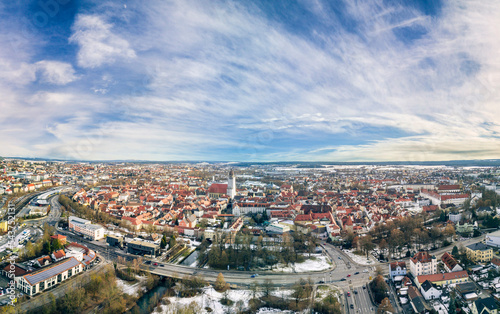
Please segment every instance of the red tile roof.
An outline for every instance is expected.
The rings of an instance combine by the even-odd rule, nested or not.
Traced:
[[[227,189],[228,185],[226,184],[213,184],[209,187],[208,192],[210,193],[219,194],[223,194],[227,193]]]
[[[411,259],[415,265],[418,262],[422,263],[426,263],[431,262],[431,256],[428,252],[424,251],[420,251],[413,257]]]
[[[53,254],[56,259],[60,259],[65,257],[66,255],[64,251],[65,250],[60,249],[62,250],[59,250],[53,253]]]
[[[427,280],[431,282],[435,282],[440,281],[457,279],[462,278],[468,278],[468,276],[467,271],[463,270],[465,271],[449,272],[451,273],[435,274],[417,276],[417,281],[421,284]]]
[[[390,263],[390,269],[395,271],[398,266],[403,269],[407,268],[406,267],[406,263],[404,262],[394,262]]]

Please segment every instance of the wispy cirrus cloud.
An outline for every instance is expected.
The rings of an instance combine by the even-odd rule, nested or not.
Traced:
[[[136,57],[134,50],[130,46],[127,40],[113,33],[111,24],[105,21],[98,15],[84,15],[78,16],[73,26],[74,31],[72,36],[69,38],[70,42],[78,44],[79,50],[77,55],[78,65],[85,68],[94,68],[106,64],[112,63],[117,59],[130,59]]]
[[[500,18],[500,7],[493,1],[483,1],[480,5],[471,1],[437,2],[428,8],[426,2],[400,3],[301,1],[297,4],[256,2],[198,1],[156,1],[123,5],[112,2],[97,3],[78,9],[69,31],[67,52],[38,61],[31,53],[17,58],[0,53],[0,91],[5,91],[10,100],[2,105],[7,113],[5,128],[16,129],[8,120],[27,121],[26,113],[39,114],[41,120],[31,126],[44,130],[37,137],[27,136],[21,142],[41,156],[73,156],[78,147],[92,147],[79,155],[81,159],[155,159],[290,160],[422,160],[489,158],[497,154],[499,125],[500,75],[498,52],[500,48],[497,23]],[[48,51],[55,49],[42,38]],[[28,51],[40,49],[25,43]],[[11,143],[9,151],[15,151],[16,144]]]

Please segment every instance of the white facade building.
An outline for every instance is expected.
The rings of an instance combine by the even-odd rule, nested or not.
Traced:
[[[90,220],[88,220],[73,216],[70,216],[68,226],[69,224],[69,229],[82,235],[93,240],[98,240],[104,238],[104,229],[101,225],[92,224]]]
[[[438,299],[439,299],[442,293],[442,291],[436,288],[436,286],[431,283],[431,282],[427,280],[421,285],[420,289],[421,293],[425,300]]]
[[[500,247],[500,236],[496,236],[486,235],[484,240],[484,244],[485,244],[492,247]]]
[[[279,223],[274,223],[266,227],[266,231],[270,232],[279,233],[281,234],[290,231],[290,227],[286,225]]]
[[[73,257],[71,257],[57,263],[51,264],[40,269],[21,276],[15,277],[16,288],[31,296],[62,282],[83,271],[83,264]]]
[[[394,280],[394,277],[399,276],[406,276],[407,272],[406,263],[404,262],[394,262],[389,264],[389,273],[391,280]]]
[[[414,257],[410,258],[410,271],[414,277],[423,275],[436,274],[437,272],[437,260],[435,256],[431,256],[428,252],[422,251],[417,253]]]

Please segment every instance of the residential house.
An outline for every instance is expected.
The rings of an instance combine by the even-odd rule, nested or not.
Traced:
[[[454,272],[463,270],[463,268],[461,267],[453,256],[447,252],[446,252],[442,255],[441,260],[443,263],[444,267],[447,272]]]
[[[469,281],[469,277],[467,271],[463,270],[463,271],[439,274],[421,275],[416,277],[415,284],[420,288],[423,283],[427,280],[434,284],[438,286],[442,286],[452,284],[460,283]]]
[[[55,240],[55,239],[59,240],[59,241],[61,245],[65,245],[67,243],[67,239],[66,236],[58,234],[57,235],[53,235],[52,234],[51,239]]]
[[[490,296],[491,297],[480,299],[478,299],[472,303],[472,307],[471,310],[472,314],[498,314],[498,309],[499,309],[496,303],[494,298]]]
[[[56,251],[51,254],[51,257],[54,262],[57,262],[66,258],[66,254],[64,250],[63,249],[59,249],[61,250]]]
[[[493,249],[489,246],[488,246],[483,243],[479,242],[466,246],[466,251],[467,257],[471,260],[476,263],[479,262],[490,262],[493,257]]]
[[[427,309],[426,303],[423,297],[416,287],[412,286],[408,287],[408,296],[410,300],[410,304],[411,304],[414,311],[414,313],[426,313]]]
[[[423,275],[433,274],[437,274],[437,260],[435,256],[431,256],[428,252],[424,251],[420,251],[411,258],[410,259],[410,270],[411,274],[415,277]]]
[[[475,225],[467,222],[462,223],[464,224],[457,223],[455,227],[456,228],[456,232],[460,234],[469,234],[473,233]]]
[[[420,291],[425,300],[437,299],[441,297],[442,291],[436,287],[433,283],[428,280],[427,280],[420,286]]]
[[[394,262],[389,264],[389,273],[390,279],[394,281],[394,277],[399,276],[406,276],[407,272],[406,263],[404,262]]]

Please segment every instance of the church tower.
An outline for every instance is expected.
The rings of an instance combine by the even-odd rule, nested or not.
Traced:
[[[227,188],[227,195],[233,200],[236,194],[236,185],[234,171],[231,169],[229,173],[228,183]]]

